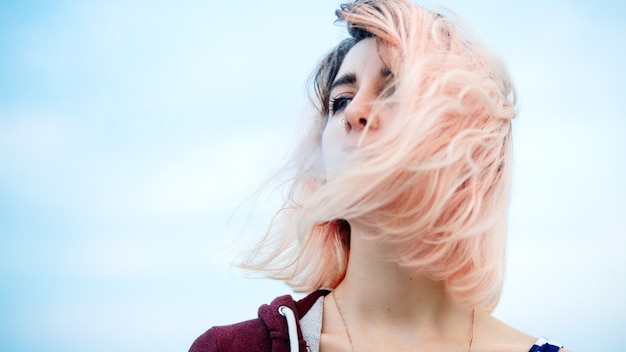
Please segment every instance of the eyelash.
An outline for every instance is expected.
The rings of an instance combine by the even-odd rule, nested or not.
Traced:
[[[345,109],[352,99],[351,97],[343,96],[339,96],[335,98],[332,98],[329,102],[329,111],[331,115],[334,115],[340,112]],[[339,105],[342,104],[341,106]]]

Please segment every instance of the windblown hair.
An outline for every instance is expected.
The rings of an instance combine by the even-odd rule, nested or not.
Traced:
[[[377,231],[368,236],[367,240],[384,242],[395,249],[394,255],[387,258],[435,280],[445,281],[447,289],[466,304],[491,310],[497,305],[501,291],[510,177],[511,119],[515,117],[515,95],[509,76],[501,61],[450,17],[429,11],[404,0],[359,0],[341,6],[337,12],[338,20],[346,23],[350,35],[322,59],[313,76],[316,118],[289,165],[293,173],[287,198],[264,237],[251,252],[243,266],[264,272],[271,278],[284,280],[298,292],[335,287],[344,279],[350,248],[350,222],[355,221]],[[369,37],[375,38],[380,56],[394,75],[385,92],[373,103],[371,119],[385,108],[393,107],[394,117],[381,116],[381,124],[386,124],[383,134],[360,146],[337,175],[327,177],[321,157],[321,136],[328,120],[330,87],[346,54],[358,41]]]

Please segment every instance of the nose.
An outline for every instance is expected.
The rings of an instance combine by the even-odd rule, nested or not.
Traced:
[[[351,131],[353,130],[360,131],[366,128],[372,129],[377,127],[377,123],[371,115],[371,100],[363,95],[359,96],[357,95],[346,108],[344,112],[344,124],[347,131]]]

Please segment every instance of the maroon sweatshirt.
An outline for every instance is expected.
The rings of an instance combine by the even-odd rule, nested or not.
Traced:
[[[289,295],[278,297],[269,305],[262,305],[258,311],[258,318],[231,325],[212,327],[195,340],[188,352],[236,352],[240,351],[255,352],[290,352],[289,330],[286,316],[279,311],[279,307],[287,307],[294,313],[299,347],[299,351],[307,351],[306,341],[303,339],[299,321],[312,307],[318,298],[329,293],[329,291],[321,290],[312,293],[297,302]]]

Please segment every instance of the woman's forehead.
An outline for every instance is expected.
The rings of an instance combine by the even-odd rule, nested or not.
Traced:
[[[373,75],[378,76],[388,76],[390,72],[381,59],[375,38],[368,38],[360,41],[351,48],[344,59],[335,78],[331,87],[334,87],[343,84],[351,84],[356,79],[357,81],[360,77]],[[355,79],[349,79],[353,77]]]

